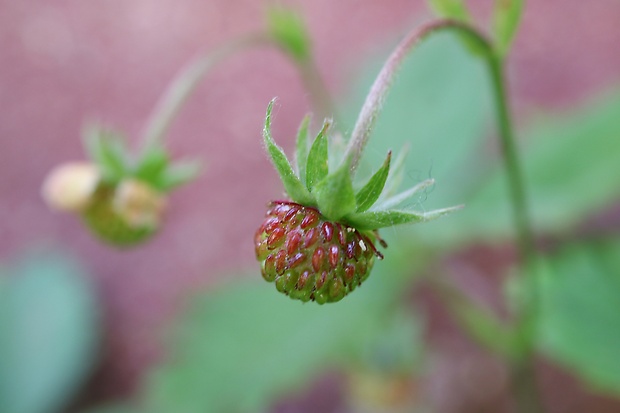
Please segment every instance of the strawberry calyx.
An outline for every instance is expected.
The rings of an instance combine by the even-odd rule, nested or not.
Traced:
[[[330,161],[328,133],[331,122],[327,119],[311,144],[308,137],[309,116],[304,119],[298,132],[294,167],[289,161],[284,152],[274,141],[271,134],[271,121],[274,99],[268,105],[263,133],[266,148],[285,188],[286,192],[293,202],[318,209],[328,220],[342,223],[361,230],[375,230],[400,224],[425,222],[433,220],[462,208],[458,206],[423,212],[396,208],[433,184],[434,180],[428,179],[408,190],[393,195],[403,173],[402,162],[399,169],[390,170],[392,151],[388,152],[385,161],[369,179],[356,192],[353,182],[353,171],[351,167],[351,156],[346,153],[331,153],[337,161]],[[331,171],[329,165],[336,165],[335,170]]]
[[[390,170],[392,155],[390,150],[384,162],[368,180],[355,188],[353,181],[355,168],[353,156],[348,152],[330,151],[328,132],[332,122],[327,119],[312,142],[308,139],[309,115],[304,118],[298,132],[294,165],[289,161],[285,153],[274,141],[271,134],[272,100],[268,105],[263,133],[265,147],[278,173],[290,200],[279,200],[271,202],[264,221],[257,231],[254,239],[256,256],[261,265],[261,272],[265,281],[274,282],[278,291],[301,301],[315,301],[320,304],[339,301],[367,279],[376,259],[384,259],[383,254],[375,247],[375,241],[385,248],[388,244],[378,235],[378,229],[400,224],[426,222],[460,209],[460,206],[423,212],[395,208],[434,183],[433,179],[427,180],[403,192],[395,193],[403,175],[402,156],[397,157],[396,168]]]

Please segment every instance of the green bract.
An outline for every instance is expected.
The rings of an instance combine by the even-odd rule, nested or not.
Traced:
[[[326,219],[348,225],[361,230],[373,230],[400,224],[426,222],[462,208],[458,206],[424,212],[394,209],[434,183],[432,179],[426,180],[404,192],[393,194],[401,181],[403,156],[398,156],[395,171],[390,171],[392,155],[390,151],[382,166],[356,191],[353,184],[349,157],[345,158],[334,164],[339,166],[333,171],[329,170],[328,130],[330,125],[330,121],[325,121],[322,128],[313,142],[309,145],[308,134],[309,116],[303,119],[297,138],[296,153],[296,168],[292,166],[284,152],[274,141],[271,134],[271,117],[274,99],[268,105],[263,134],[266,148],[285,188],[286,192],[292,201],[307,206],[317,208]]]
[[[89,156],[101,171],[102,178],[107,184],[115,185],[125,178],[134,178],[147,184],[154,189],[163,193],[167,192],[194,179],[198,175],[199,167],[197,162],[183,161],[172,163],[166,150],[160,146],[154,145],[149,147],[137,158],[133,157],[126,145],[126,139],[120,132],[96,125],[91,125],[84,131],[84,143]]]

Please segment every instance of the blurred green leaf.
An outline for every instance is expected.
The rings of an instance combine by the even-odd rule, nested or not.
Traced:
[[[485,65],[462,48],[457,37],[451,33],[436,35],[421,45],[406,61],[388,96],[371,138],[360,169],[377,164],[389,149],[410,146],[411,150],[403,168],[404,173],[401,187],[411,188],[428,178],[435,178],[436,185],[422,192],[404,204],[401,209],[413,209],[421,211],[464,203],[467,194],[473,190],[495,161],[492,157],[481,157],[479,153],[488,135],[488,126],[491,119],[491,91]],[[413,236],[428,243],[450,243],[455,232],[454,224],[462,219],[462,214],[470,208],[467,204],[465,209],[449,219],[437,221],[425,226],[401,227],[390,230],[404,240],[411,240]],[[376,65],[374,70],[369,70],[355,90],[355,95],[349,102],[348,119],[354,120],[365,95],[377,71]],[[361,63],[359,67],[373,67]]]
[[[524,0],[495,0],[495,4],[493,16],[493,29],[496,45],[501,55],[505,55],[507,54],[518,27],[522,12]]]
[[[534,226],[538,233],[559,234],[568,231],[588,216],[597,212],[620,196],[620,185],[616,182],[620,172],[618,157],[620,150],[620,94],[616,93],[610,97],[598,100],[568,114],[548,117],[522,134],[528,137],[521,156]],[[466,207],[455,224],[453,239],[509,237],[512,233],[511,216],[505,177],[502,165],[497,165],[494,172],[489,172],[487,181],[465,201]]]
[[[311,44],[307,29],[301,15],[291,9],[280,6],[272,6],[267,9],[267,23],[268,29],[273,38],[280,44],[282,48],[292,56],[295,60],[303,62],[310,58],[311,49]]]
[[[468,22],[471,18],[466,6],[463,0],[428,0],[429,5],[434,12],[438,15],[442,17]]]
[[[2,413],[50,413],[62,411],[92,368],[95,358],[99,324],[97,307],[90,284],[86,280],[84,272],[70,259],[62,255],[47,253],[29,254],[16,265],[6,271],[0,306],[0,402]]]
[[[257,281],[243,281],[218,291],[211,291],[196,297],[182,321],[172,333],[174,339],[168,362],[151,374],[143,395],[149,413],[257,412],[267,408],[276,397],[299,389],[319,372],[352,361],[353,353],[359,354],[361,345],[366,345],[369,331],[381,331],[377,326],[394,305],[394,301],[403,291],[403,283],[408,282],[403,270],[413,257],[400,257],[395,254],[390,262],[378,262],[370,278],[357,290],[336,305],[320,306],[312,302],[304,304],[278,293],[273,285],[260,280],[258,268],[254,276]],[[416,262],[424,262],[422,255]]]
[[[178,161],[167,167],[161,174],[160,174],[155,182],[153,182],[154,187],[163,191],[168,191],[186,183],[196,178],[199,174],[202,168],[201,162],[197,161]]]
[[[132,163],[128,149],[125,143],[125,139],[122,133],[113,130],[96,124],[86,126],[83,133],[84,144],[87,152],[92,161],[100,168],[103,175],[104,180],[110,183],[116,183],[132,173]]]
[[[437,181],[431,192],[423,192],[406,206],[421,210],[457,204],[465,204],[464,210],[448,220],[439,220],[427,226],[416,226],[414,230],[396,229],[402,241],[423,243],[443,248],[483,240],[511,239],[514,232],[504,169],[499,154],[486,153],[485,145],[489,134],[489,125],[496,125],[489,109],[490,88],[484,67],[460,48],[454,38],[448,35],[432,38],[419,49],[405,65],[388,98],[383,112],[379,118],[375,134],[370,140],[365,165],[377,161],[377,156],[391,147],[401,147],[408,140],[413,150],[405,166],[404,185],[412,186],[429,176]],[[538,233],[559,234],[571,229],[589,215],[601,210],[620,195],[618,154],[620,146],[620,93],[615,92],[585,103],[582,107],[563,114],[539,116],[536,122],[517,134],[525,138],[520,151],[534,226]],[[359,97],[369,87],[365,85],[359,88]]]
[[[424,342],[422,324],[413,310],[404,306],[398,306],[394,310],[390,311],[379,317],[374,325],[369,323],[365,328],[366,337],[361,335],[356,346],[351,349],[353,363],[365,370],[370,370],[390,375],[411,374],[423,364]]]
[[[540,345],[549,357],[563,364],[594,386],[600,389],[620,394],[620,360],[618,356],[620,348],[620,239],[613,242],[585,245],[575,245],[565,249],[550,260],[548,270],[540,281],[541,306],[540,311]]]
[[[148,150],[142,157],[135,170],[134,175],[137,178],[152,185],[156,185],[160,179],[161,175],[165,171],[169,164],[170,159],[167,152],[164,148],[156,146],[151,146]]]

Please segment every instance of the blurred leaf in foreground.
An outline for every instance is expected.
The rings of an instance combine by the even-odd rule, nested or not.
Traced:
[[[442,248],[481,240],[510,239],[514,233],[504,170],[499,153],[493,150],[496,128],[490,105],[491,92],[489,80],[483,62],[468,54],[452,34],[432,37],[418,49],[404,65],[379,118],[375,132],[369,143],[368,164],[376,164],[387,150],[410,145],[412,154],[405,161],[405,176],[402,187],[410,187],[428,178],[435,178],[436,184],[413,202],[418,209],[429,209],[441,205],[465,204],[465,209],[447,219],[411,229],[405,227],[394,230],[404,240],[413,240]],[[538,233],[561,233],[571,229],[589,215],[598,212],[620,195],[617,178],[620,174],[620,93],[616,91],[562,115],[540,115],[538,121],[518,134],[524,140],[520,149],[532,216]],[[372,77],[369,73],[355,88],[348,105],[351,113],[355,113]]]
[[[268,408],[275,398],[288,392],[302,390],[305,383],[326,369],[335,368],[354,359],[360,352],[359,346],[368,343],[369,331],[381,331],[377,323],[384,320],[398,293],[402,291],[402,267],[386,266],[381,262],[376,266],[377,275],[365,283],[358,293],[337,305],[316,306],[290,301],[287,297],[274,295],[271,287],[260,280],[240,282],[218,291],[211,291],[197,297],[177,328],[172,331],[174,339],[168,363],[155,370],[147,384],[142,398],[149,413],[249,412],[257,412]],[[397,257],[394,263],[401,264]]]
[[[616,182],[620,172],[620,93],[616,93],[607,98],[601,99],[582,108],[560,116],[549,116],[523,134],[528,138],[521,155],[532,217],[537,233],[557,234],[568,231],[591,214],[598,212],[620,196],[620,185]],[[506,181],[502,166],[498,165],[496,171],[488,174],[488,182],[468,199],[462,200],[467,206],[453,223],[462,238],[479,238],[506,237],[511,235],[511,220]]]
[[[49,253],[34,253],[26,256],[14,266],[5,268],[0,278],[0,333],[0,404],[2,413],[50,413],[62,411],[81,384],[93,365],[98,337],[98,311],[90,284],[86,280],[84,272],[67,256]]]
[[[548,356],[564,365],[594,386],[600,389],[620,394],[620,291],[620,240],[590,245],[575,245],[567,248],[550,260],[548,269],[540,283],[541,293],[540,345]]]

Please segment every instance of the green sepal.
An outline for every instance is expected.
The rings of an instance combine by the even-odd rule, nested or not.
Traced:
[[[154,181],[149,181],[153,186],[155,188],[163,192],[168,192],[173,189],[194,180],[199,174],[202,169],[202,164],[197,161],[180,161],[168,166]]]
[[[523,8],[523,0],[495,0],[495,3],[493,17],[493,31],[497,49],[502,56],[505,56],[508,52],[520,20]]]
[[[394,207],[410,199],[419,192],[431,186],[435,183],[434,179],[427,179],[411,188],[396,195],[392,196],[377,204],[375,209],[380,210],[386,210]]]
[[[404,171],[405,161],[410,149],[410,145],[407,143],[400,151],[397,156],[395,160],[391,162],[390,169],[384,188],[380,196],[380,199],[384,199],[396,193],[400,186],[403,180],[404,176]]]
[[[328,174],[328,147],[327,130],[331,124],[326,119],[321,130],[318,134],[313,143],[308,155],[306,169],[306,187],[311,192],[315,185],[324,179]]]
[[[436,14],[442,17],[467,22],[471,20],[470,14],[463,0],[428,0],[429,6],[433,9]]]
[[[280,46],[298,62],[305,62],[310,58],[311,48],[310,38],[303,20],[300,15],[293,10],[278,6],[274,6],[267,9],[267,24],[269,33]]]
[[[306,169],[308,155],[309,149],[308,136],[308,132],[309,124],[311,119],[310,115],[306,115],[302,121],[299,128],[297,135],[296,144],[296,150],[295,159],[296,171],[303,183],[305,183]]]
[[[398,210],[376,211],[372,211],[361,213],[348,214],[345,218],[346,223],[360,230],[371,230],[398,225],[412,223],[418,223],[427,222],[448,214],[457,210],[462,209],[463,205],[459,206],[435,210],[427,212],[405,211]]]
[[[90,125],[85,128],[83,134],[85,147],[88,154],[92,161],[97,164],[101,171],[103,180],[114,185],[126,176],[132,173],[132,163],[125,142],[123,135],[119,132],[96,125]]]
[[[263,134],[264,140],[267,151],[278,173],[286,191],[293,201],[310,206],[314,205],[314,200],[311,194],[302,183],[295,173],[283,150],[275,144],[271,135],[271,115],[273,106],[275,99],[268,104]]]
[[[133,174],[134,177],[140,180],[155,186],[161,176],[166,170],[170,162],[170,158],[166,150],[160,147],[151,147],[148,151],[144,153],[137,165]]]
[[[357,207],[356,212],[359,213],[366,211],[377,201],[384,187],[389,174],[391,158],[391,151],[389,151],[386,159],[383,164],[369,180],[364,187],[360,189],[356,195],[356,201]]]
[[[324,216],[333,221],[336,221],[355,210],[356,206],[356,198],[351,179],[349,163],[344,161],[337,170],[318,183],[314,189],[314,191],[319,209]]]

